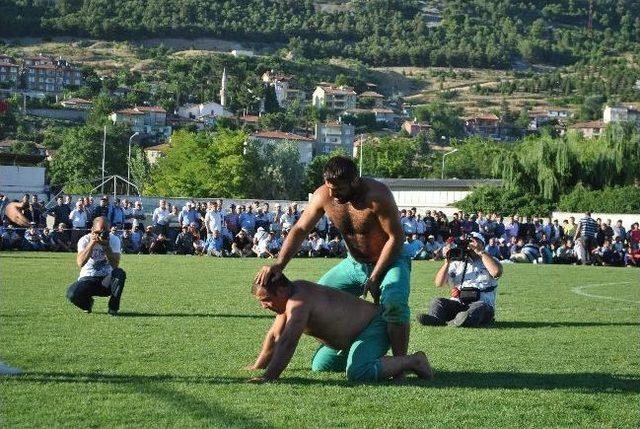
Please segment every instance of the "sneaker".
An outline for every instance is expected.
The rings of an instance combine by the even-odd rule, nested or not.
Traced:
[[[445,324],[446,323],[442,321],[436,317],[428,314],[418,314],[416,318],[418,322],[422,325],[429,326],[444,326]]]
[[[463,311],[459,313],[458,313],[455,318],[447,322],[448,327],[449,326],[456,327],[463,327],[466,321],[468,316],[468,312],[467,311]]]
[[[117,316],[118,314],[118,312],[116,310],[110,309],[109,308],[108,313],[109,315],[113,316]]]

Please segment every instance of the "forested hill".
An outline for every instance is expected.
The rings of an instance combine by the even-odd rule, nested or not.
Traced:
[[[212,37],[245,42],[277,42],[286,44],[295,55],[311,58],[343,57],[359,59],[371,65],[419,65],[508,68],[521,59],[531,63],[568,64],[587,58],[640,50],[640,0],[592,0],[591,29],[588,29],[590,0],[448,0],[431,2],[410,0],[357,0],[340,3],[341,7],[326,13],[312,0],[145,0],[1,0],[0,5],[0,37],[69,35],[106,39],[135,39],[149,37]]]

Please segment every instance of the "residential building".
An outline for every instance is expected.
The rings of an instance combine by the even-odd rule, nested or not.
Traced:
[[[418,122],[416,118],[412,121],[405,121],[402,125],[402,129],[406,131],[411,137],[415,137],[422,132],[427,132],[431,129],[431,125],[425,122]]]
[[[602,121],[588,121],[574,124],[569,126],[568,129],[581,134],[586,138],[591,138],[598,137],[605,130],[606,124]]]
[[[68,98],[70,99],[62,100],[60,103],[63,107],[71,109],[80,110],[88,110],[93,106],[91,101],[79,98]]]
[[[345,86],[338,87],[329,84],[317,86],[313,94],[312,102],[314,107],[319,108],[326,108],[332,111],[342,111],[352,109],[356,107],[356,94],[353,88]]]
[[[132,132],[137,132],[149,135],[156,138],[170,138],[172,127],[167,125],[166,111],[162,107],[154,106],[136,106],[136,107],[124,109],[112,113],[109,117],[115,125],[116,123],[130,124]]]
[[[383,106],[384,96],[374,91],[365,91],[357,96],[358,100],[362,103],[367,103],[365,104],[371,103],[370,107],[377,108],[382,108]]]
[[[392,123],[399,117],[393,110],[386,108],[379,108],[367,109],[357,108],[353,108],[345,111],[347,114],[356,116],[361,115],[371,114],[374,116],[377,123]]]
[[[231,117],[234,115],[224,108],[221,104],[211,101],[209,102],[194,104],[186,104],[178,108],[176,112],[177,116],[184,118],[200,120],[204,120],[204,117],[210,116],[217,117]]]
[[[262,77],[263,82],[273,87],[274,89],[277,101],[280,107],[286,108],[295,101],[304,102],[306,98],[306,95],[304,91],[298,88],[294,76],[276,73],[272,70],[264,73]]]
[[[145,148],[144,151],[146,157],[150,165],[156,164],[159,159],[164,156],[166,152],[170,146],[168,143],[163,143],[161,144]]]
[[[487,137],[498,135],[500,131],[499,125],[500,119],[494,113],[483,113],[465,119],[465,130],[468,135],[473,135]]]
[[[355,126],[347,124],[337,121],[330,121],[325,123],[316,123],[315,128],[315,139],[316,141],[314,155],[327,154],[337,149],[341,149],[348,154],[352,153],[355,134]]]
[[[296,134],[279,131],[261,131],[251,134],[249,137],[250,140],[258,142],[262,144],[272,144],[276,145],[286,142],[293,142],[298,146],[299,156],[299,163],[306,165],[313,159],[313,150],[315,142],[314,139]]]
[[[70,86],[81,86],[83,83],[82,73],[79,68],[63,59],[56,60],[51,57],[42,55],[31,57],[24,58],[24,71],[26,82],[26,88],[30,90],[57,93],[61,92],[66,88]]]
[[[0,86],[16,87],[18,83],[19,79],[19,67],[15,60],[11,57],[4,55],[0,55]]]
[[[603,112],[603,123],[618,122],[633,122],[640,125],[640,111],[634,106],[606,106]]]
[[[248,57],[253,57],[254,55],[254,51],[250,50],[234,49],[235,50],[231,50],[231,55],[233,55],[235,57],[239,57],[243,56]]]

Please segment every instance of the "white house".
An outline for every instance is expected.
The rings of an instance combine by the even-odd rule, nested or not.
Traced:
[[[352,153],[355,134],[355,127],[352,125],[346,124],[339,121],[331,121],[324,123],[316,123],[315,128],[315,135],[316,143],[315,154],[327,154],[339,148],[341,148],[348,154]]]
[[[640,111],[634,106],[606,106],[603,112],[603,123],[620,122],[634,122],[640,126]]]
[[[221,117],[233,117],[233,114],[224,108],[221,104],[212,101],[208,102],[196,104],[186,104],[179,107],[176,111],[176,115],[183,118],[199,120],[206,116]]]
[[[297,87],[294,76],[276,73],[272,70],[263,73],[262,78],[263,82],[273,87],[274,89],[277,101],[280,107],[286,107],[295,101],[304,102],[306,98],[305,92]]]
[[[352,87],[342,86],[338,87],[331,85],[318,85],[313,94],[313,106],[317,108],[325,107],[326,108],[333,111],[342,111],[352,109],[356,107],[356,94]]]
[[[313,149],[315,140],[311,138],[291,133],[279,131],[260,131],[250,135],[249,139],[265,144],[272,144],[276,145],[285,142],[293,142],[298,146],[299,156],[299,162],[305,165],[312,161],[313,155]]]
[[[122,109],[111,113],[109,118],[114,124],[121,123],[130,125],[132,131],[146,134],[157,137],[169,138],[172,130],[171,126],[168,126],[166,120],[166,112],[162,107],[156,106],[137,106],[132,108]]]

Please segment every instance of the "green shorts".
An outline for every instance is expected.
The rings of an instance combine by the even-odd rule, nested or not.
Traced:
[[[388,352],[390,346],[387,331],[387,324],[379,313],[359,335],[349,348],[345,350],[336,350],[326,346],[321,346],[316,352],[312,361],[312,371],[323,371],[340,372],[345,371],[349,381],[376,381],[380,379],[381,370],[380,365],[380,358]]]
[[[410,313],[408,302],[410,287],[411,259],[404,249],[399,257],[386,271],[380,285],[381,290],[380,303],[382,307],[382,316],[385,321],[392,324],[408,324],[410,320]],[[344,291],[356,296],[362,295],[364,285],[372,272],[374,265],[357,262],[350,254],[345,259],[321,277],[318,283],[322,285]]]

